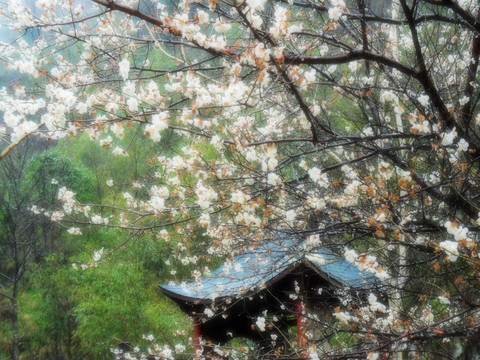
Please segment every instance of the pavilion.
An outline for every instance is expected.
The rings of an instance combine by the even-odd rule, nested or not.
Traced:
[[[204,344],[212,344],[225,345],[231,338],[240,337],[251,339],[260,346],[259,353],[263,356],[281,353],[291,348],[291,343],[285,336],[292,325],[297,326],[297,338],[294,344],[300,348],[305,347],[308,341],[316,336],[315,330],[308,331],[303,308],[318,315],[319,322],[331,322],[333,309],[338,305],[343,292],[364,301],[368,292],[378,291],[379,285],[378,279],[373,275],[360,269],[334,253],[320,246],[310,248],[305,240],[292,239],[281,236],[276,240],[267,242],[247,249],[208,275],[191,282],[177,285],[160,285],[161,291],[178,304],[181,309],[194,319],[195,349],[209,352],[213,349]],[[265,326],[262,319],[266,319]]]

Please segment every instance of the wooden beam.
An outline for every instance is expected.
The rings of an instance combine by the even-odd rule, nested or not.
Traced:
[[[307,342],[307,338],[305,333],[306,331],[306,322],[305,318],[303,314],[304,310],[304,303],[301,301],[297,301],[295,304],[295,310],[297,314],[296,316],[297,324],[298,346],[298,347],[306,350],[307,346],[308,346]]]
[[[194,359],[199,360],[202,349],[201,342],[201,338],[200,323],[198,319],[199,318],[194,318],[194,353],[195,351]]]

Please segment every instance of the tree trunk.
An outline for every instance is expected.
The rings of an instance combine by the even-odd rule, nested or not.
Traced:
[[[19,360],[20,356],[19,355],[19,344],[18,321],[18,281],[15,279],[13,286],[12,303],[12,310],[13,314],[12,325],[13,340],[12,347],[12,360]]]

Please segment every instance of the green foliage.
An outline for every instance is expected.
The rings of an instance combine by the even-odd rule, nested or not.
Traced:
[[[216,148],[209,142],[205,141],[205,142],[196,144],[196,150],[198,150],[201,154],[204,161],[208,162],[212,161],[219,160],[220,156],[220,154]]]
[[[53,200],[56,196],[58,186],[65,186],[78,194],[77,199],[83,202],[93,201],[95,196],[93,192],[93,185],[95,180],[92,171],[85,166],[72,160],[65,154],[56,149],[52,149],[33,157],[26,169],[26,174],[24,182],[25,190],[31,190],[33,192],[32,196],[34,200]]]
[[[41,358],[50,358],[58,354],[65,354],[68,358],[73,358],[73,354],[77,353],[78,343],[73,336],[73,332],[76,326],[76,320],[73,312],[76,299],[78,280],[70,267],[66,263],[66,259],[60,254],[52,254],[45,259],[43,263],[36,266],[34,274],[30,279],[31,286],[24,292],[21,301],[23,315],[21,325],[23,342],[26,354],[33,357],[35,355]]]
[[[140,263],[136,263],[131,259],[110,259],[96,267],[83,272],[79,272],[78,297],[75,313],[78,325],[75,331],[75,337],[80,343],[81,351],[97,358],[105,358],[109,352],[109,348],[116,347],[120,342],[127,341],[133,344],[142,343],[142,335],[151,333],[163,334],[172,341],[172,331],[178,329],[178,323],[186,324],[184,315],[172,309],[172,305],[167,303],[156,295],[157,289],[154,285],[154,277],[144,270]],[[134,255],[138,256],[144,253],[143,244],[139,244],[135,249],[130,249]],[[127,253],[123,252],[120,257]]]
[[[98,268],[89,270],[80,275],[82,279],[79,288],[79,302],[75,312],[79,324],[75,332],[75,337],[81,340],[81,345],[82,352],[87,352],[96,357],[105,357],[111,346],[116,346],[120,341],[132,339],[137,341],[145,329],[146,321],[140,308],[147,300],[146,293],[138,290],[143,282],[142,274],[135,269],[133,265],[127,264],[116,264],[112,266],[108,264],[101,264]]]
[[[61,354],[70,359],[107,359],[111,357],[110,348],[116,348],[123,340],[135,346],[144,344],[143,335],[153,333],[159,341],[184,342],[174,334],[180,329],[188,329],[185,337],[192,336],[189,332],[191,327],[187,318],[172,302],[161,295],[158,289],[159,278],[147,267],[161,269],[163,264],[162,249],[154,240],[143,239],[132,244],[127,251],[119,251],[97,265],[84,271],[74,269],[71,264],[75,261],[91,261],[91,254],[96,245],[113,246],[118,240],[118,231],[110,229],[104,231],[85,231],[81,237],[67,236],[64,244],[73,255],[68,257],[59,252],[45,257],[41,263],[36,264],[29,279],[30,286],[22,293],[20,304],[22,316],[21,321],[23,354],[29,358],[51,359]]]
[[[330,340],[330,345],[334,348],[340,348],[345,347],[352,346],[356,343],[356,339],[355,338],[351,333],[347,332],[339,332],[333,336]]]
[[[187,339],[178,339],[175,333],[180,329],[186,329],[185,336],[189,337],[191,327],[188,320],[171,301],[161,295],[157,285],[172,277],[164,265],[175,244],[161,241],[151,236],[135,236],[131,240],[129,234],[112,228],[84,227],[80,236],[70,235],[60,229],[51,232],[51,237],[37,244],[50,244],[42,256],[36,256],[31,263],[31,270],[26,276],[19,296],[21,352],[24,358],[53,359],[60,355],[70,359],[111,359],[110,348],[114,348],[124,340],[134,345],[146,345],[141,335],[153,333],[159,341],[178,342],[186,343]],[[64,186],[77,193],[77,200],[82,203],[97,203],[107,199],[121,198],[121,191],[132,191],[131,185],[134,180],[155,168],[145,161],[147,154],[154,149],[159,153],[178,150],[182,145],[180,141],[175,143],[177,135],[172,132],[159,143],[138,141],[139,127],[133,126],[126,130],[125,138],[116,140],[117,145],[128,150],[130,157],[116,157],[85,137],[61,140],[54,148],[32,156],[27,162],[24,170],[18,177],[19,193],[28,194],[28,207],[34,204],[47,209],[52,207],[57,201],[58,188]],[[9,322],[0,321],[0,360],[8,356],[11,340],[11,328]],[[95,266],[84,271],[74,269],[71,263],[82,264],[92,262],[93,252],[103,247],[106,251],[118,250]],[[3,298],[0,304],[1,319],[6,318],[10,303]],[[107,179],[112,179],[115,185],[111,188],[106,185]],[[107,217],[107,209],[98,209]],[[173,141],[177,146],[167,145]],[[181,275],[189,276],[188,271]],[[42,226],[37,231],[42,232]]]
[[[0,323],[0,359],[3,359],[9,352],[11,344],[12,330],[10,325],[8,321],[2,321]],[[10,301],[6,298],[0,297],[0,319],[11,319]]]

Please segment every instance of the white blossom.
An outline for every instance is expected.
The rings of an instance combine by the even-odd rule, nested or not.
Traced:
[[[430,102],[429,96],[425,95],[422,95],[417,98],[417,99],[422,106],[427,107],[429,104],[429,100]]]
[[[130,67],[130,63],[128,59],[129,58],[124,58],[119,64],[119,73],[123,80],[127,80],[129,75]]]
[[[210,318],[214,316],[215,314],[211,309],[207,307],[206,309],[205,307],[204,314],[209,318]]]
[[[459,253],[458,250],[458,242],[454,241],[447,240],[439,243],[439,247],[443,249],[446,253],[447,256],[450,261],[455,262],[458,258]]]
[[[309,177],[313,180],[311,181],[313,181],[321,187],[327,187],[328,185],[328,179],[326,175],[319,169],[315,167],[314,167],[308,170]]]
[[[95,251],[94,250],[93,260],[96,262],[100,261],[102,257],[104,250],[104,248],[99,249],[101,250]]]
[[[453,144],[454,141],[457,136],[457,133],[455,129],[454,129],[449,132],[442,135],[442,140],[441,144],[444,146],[448,146]]]
[[[68,233],[74,235],[81,235],[82,233],[80,229],[81,228],[76,227],[72,227],[67,230]]]
[[[263,332],[265,329],[266,324],[265,319],[264,317],[257,317],[256,323],[255,323],[258,329]]]
[[[338,7],[331,7],[333,8],[329,8],[328,13],[329,18],[332,20],[337,21],[341,18],[342,14],[342,12],[340,8]]]

